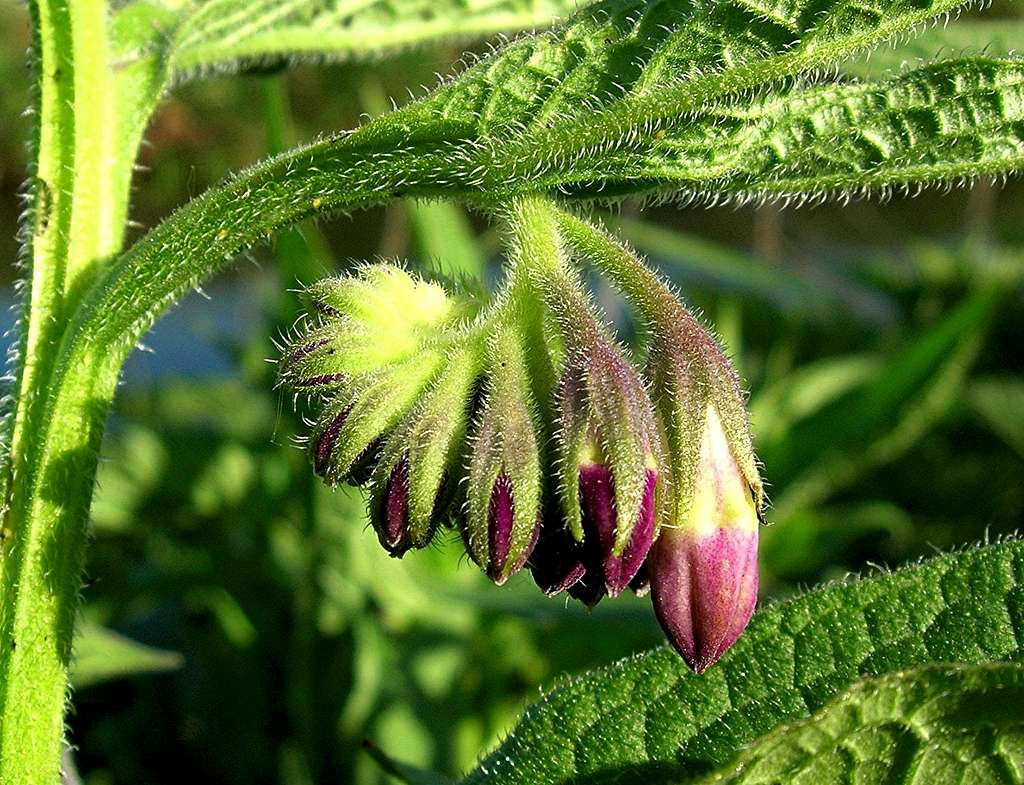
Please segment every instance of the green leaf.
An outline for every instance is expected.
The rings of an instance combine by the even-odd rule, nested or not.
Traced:
[[[1005,174],[1024,166],[1024,60],[976,58],[948,61],[926,66],[888,81],[826,86],[772,95],[749,106],[716,110],[665,144],[675,148],[652,171],[668,178],[707,180],[721,179],[722,190],[751,194],[849,193],[905,184],[953,180],[983,174]],[[731,129],[728,143],[722,129]],[[698,181],[698,190],[708,187]]]
[[[726,768],[700,781],[702,785],[810,785],[820,783],[984,783],[1018,783],[1024,768],[1024,669],[1017,665],[939,666],[910,670],[860,682],[806,720],[782,726],[747,749]]]
[[[170,671],[181,667],[183,660],[180,654],[143,645],[108,629],[89,623],[81,623],[77,629],[74,646],[74,658],[70,676],[72,684],[79,689],[112,680],[138,675]]]
[[[749,407],[752,428],[759,441],[766,444],[783,443],[787,440],[787,432],[802,420],[806,419],[841,397],[877,378],[882,359],[874,354],[829,357],[806,364],[786,374],[773,384],[762,389],[751,397]]]
[[[200,72],[248,63],[270,63],[298,55],[332,59],[364,58],[434,41],[472,40],[500,33],[550,26],[554,19],[572,12],[580,5],[579,0],[487,0],[469,3],[461,0],[218,0],[208,0],[184,6],[177,19],[165,55],[177,81]]]
[[[999,299],[992,290],[981,290],[969,297],[944,319],[882,365],[866,381],[825,405],[782,431],[769,430],[759,446],[759,454],[774,476],[784,479],[785,493],[776,500],[776,514],[781,520],[793,510],[813,504],[866,469],[883,463],[908,447],[933,425],[937,418],[945,415],[962,390],[964,378],[977,352],[989,318]]]
[[[993,431],[1024,457],[1024,382],[1014,378],[988,378],[975,381],[968,388],[968,399],[971,405],[982,417]]]
[[[932,559],[926,563],[868,579],[835,584],[759,611],[735,646],[704,676],[692,674],[670,648],[660,648],[564,683],[530,707],[509,736],[463,783],[551,785],[572,783],[642,785],[691,783],[729,762],[742,748],[784,723],[808,717],[864,676],[878,676],[935,662],[971,664],[1024,658],[1024,542],[1008,542]]]
[[[126,138],[135,140],[129,154],[133,155],[158,98],[170,84],[248,64],[271,65],[302,59],[352,60],[379,57],[395,50],[442,40],[470,40],[500,33],[549,26],[556,18],[576,9],[576,0],[489,0],[466,7],[464,0],[204,0],[173,3],[156,0],[139,0],[122,8],[112,17],[111,35],[116,53],[117,84]]]

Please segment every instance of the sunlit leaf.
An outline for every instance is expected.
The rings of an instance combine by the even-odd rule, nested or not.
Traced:
[[[831,586],[761,610],[735,646],[704,676],[695,675],[667,648],[658,649],[563,683],[528,709],[511,735],[466,778],[465,783],[552,785],[573,782],[649,785],[694,783],[731,760],[750,743],[783,724],[811,716],[864,676],[881,676],[934,662],[971,664],[1024,658],[1024,543],[1010,542],[945,556],[890,574]]]
[[[864,785],[898,782],[962,783],[1008,783],[1007,773],[1024,770],[1024,711],[1024,669],[1017,665],[982,665],[969,667],[935,666],[909,670],[857,683],[810,718],[780,727],[742,752],[729,766],[701,780],[701,785],[810,785],[814,783],[854,783]]]

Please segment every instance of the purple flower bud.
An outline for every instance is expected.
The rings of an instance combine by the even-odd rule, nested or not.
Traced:
[[[623,592],[640,569],[657,534],[663,481],[662,442],[645,387],[629,364],[603,336],[598,336],[586,351],[581,351],[567,370],[560,391],[560,424],[559,440],[563,502],[572,533],[585,544],[587,573],[591,583],[600,575],[607,595],[616,596]]]
[[[601,577],[600,571],[585,573],[582,578],[568,588],[568,594],[574,599],[579,601],[589,608],[595,607],[607,594],[605,583]]]
[[[732,451],[725,431],[714,407],[708,406],[701,442],[695,480],[686,517],[675,526],[664,525],[648,559],[653,602],[658,619],[672,644],[695,671],[701,673],[717,661],[736,640],[748,623],[756,604],[758,583],[757,556],[759,517],[755,495]]]
[[[403,457],[393,469],[387,481],[373,522],[382,546],[394,557],[400,557],[413,546],[409,531],[409,462],[407,457]]]
[[[529,566],[534,579],[539,588],[548,596],[553,596],[569,589],[581,580],[587,571],[583,559],[583,546],[573,536],[566,526],[564,520],[556,514],[546,516],[540,527],[538,542],[529,560]]]
[[[618,596],[636,575],[643,564],[651,547],[655,532],[655,490],[657,482],[657,472],[647,468],[640,510],[627,543],[620,553],[616,553],[616,536],[617,516],[612,474],[605,464],[588,464],[580,467],[579,482],[585,541],[599,545],[599,561],[593,566],[603,578],[604,587],[610,596]]]
[[[492,493],[488,513],[488,527],[489,555],[486,571],[489,577],[498,585],[504,584],[510,576],[519,571],[526,562],[536,545],[539,534],[539,525],[535,526],[526,547],[518,554],[513,563],[508,562],[513,543],[514,525],[514,504],[512,483],[506,475],[500,475],[496,481]]]
[[[313,440],[313,458],[314,470],[317,475],[324,476],[328,470],[330,458],[346,420],[352,407],[346,407],[329,421],[324,429]]]
[[[345,424],[352,409],[352,405],[347,405],[339,412],[330,417],[324,427],[314,435],[312,442],[312,453],[314,472],[321,477],[328,477],[333,453],[337,446]],[[380,454],[380,440],[375,438],[353,462],[350,468],[341,479],[358,484],[366,482],[372,473]]]
[[[538,540],[541,514],[542,466],[530,377],[519,334],[507,328],[492,335],[487,345],[486,382],[481,386],[478,421],[473,436],[467,477],[465,515],[462,529],[468,554],[497,585],[503,584],[526,563]]]

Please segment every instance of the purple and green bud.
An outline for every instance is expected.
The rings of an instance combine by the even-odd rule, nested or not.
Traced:
[[[562,215],[557,221],[576,251],[592,260],[618,286],[646,324],[651,337],[647,373],[665,443],[671,481],[662,531],[647,560],[651,591],[657,615],[670,640],[692,667],[701,672],[715,662],[733,643],[745,627],[756,605],[758,528],[764,503],[764,493],[750,434],[745,400],[736,372],[714,338],[640,258],[601,231],[572,216]]]
[[[529,377],[521,344],[513,328],[504,328],[493,335],[488,346],[487,388],[485,402],[473,442],[469,466],[465,521],[463,532],[468,553],[496,584],[502,584],[525,564],[537,542],[541,507],[542,470],[535,411]]]
[[[601,573],[606,593],[615,597],[627,588],[640,569],[659,530],[659,506],[665,487],[661,442],[648,393],[630,365],[602,335],[571,360],[561,387],[559,432],[560,488],[570,530],[584,545],[584,552],[590,556],[587,572],[592,584],[594,575]]]
[[[592,464],[580,467],[580,492],[585,540],[596,542],[601,563],[593,565],[603,577],[606,590],[612,596],[616,596],[627,588],[640,571],[654,540],[656,525],[655,499],[658,474],[655,469],[647,469],[644,476],[645,480],[641,507],[633,526],[629,541],[621,550],[617,551],[616,544],[617,525],[616,506],[611,472],[605,464]]]
[[[756,607],[758,583],[757,554],[760,519],[757,498],[733,452],[715,406],[708,405],[700,438],[700,449],[686,517],[664,527],[648,559],[652,596],[656,614],[670,641],[692,668],[699,673],[713,665],[741,634]]]
[[[751,440],[744,398],[735,371],[715,340],[667,290],[653,300],[664,304],[651,326],[653,340],[649,365],[659,415],[665,430],[674,481],[665,525],[649,559],[653,603],[658,617],[671,642],[695,671],[704,672],[733,644],[747,624],[756,605],[758,580],[758,532],[764,495]]]
[[[421,393],[416,404],[385,440],[377,467],[371,480],[371,520],[383,545],[396,557],[411,548],[422,548],[429,544],[439,524],[444,509],[449,476],[456,472],[466,434],[469,405],[479,367],[478,354],[471,345],[449,358],[444,368],[426,390]]]
[[[440,349],[423,350],[417,357],[357,379],[341,390],[326,408],[312,434],[311,448],[315,471],[330,484],[338,484],[360,473],[368,459],[375,456],[382,440],[411,410],[442,366],[444,360]]]

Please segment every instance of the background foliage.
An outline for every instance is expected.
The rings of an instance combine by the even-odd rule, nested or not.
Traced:
[[[291,324],[298,302],[286,289],[375,254],[403,256],[453,272],[497,277],[496,240],[479,220],[442,204],[400,204],[285,234],[203,297],[192,296],[160,324],[131,362],[104,450],[84,597],[86,619],[151,647],[89,659],[81,648],[71,728],[79,770],[87,783],[198,781],[307,783],[388,781],[360,744],[367,737],[402,760],[454,776],[470,768],[536,695],[536,687],[651,647],[662,639],[644,599],[605,603],[592,612],[539,597],[525,574],[499,593],[446,542],[398,563],[385,557],[364,525],[359,494],[324,490],[290,440],[304,429],[289,400],[273,390],[270,336]],[[721,210],[626,207],[611,220],[704,310],[736,357],[752,395],[754,426],[774,505],[763,551],[764,597],[774,599],[871,563],[895,565],[943,549],[1017,530],[1024,515],[1024,380],[1019,346],[1024,338],[1024,203],[1018,181],[1001,190],[983,182],[973,189],[927,193],[916,199],[781,212],[773,207]],[[178,89],[149,130],[132,215],[144,227],[225,175],[290,144],[345,127],[451,66],[462,46],[440,46],[375,65],[302,66],[285,74],[263,61],[239,79],[215,79]],[[19,6],[4,4],[0,20],[0,252],[11,260],[26,133],[23,66],[28,27]],[[629,315],[608,291],[605,303],[629,336]],[[1005,16],[1003,35],[1014,29],[1015,8],[997,5],[986,18]],[[151,673],[111,679],[143,665]],[[965,674],[971,684],[1001,675]]]

